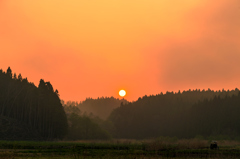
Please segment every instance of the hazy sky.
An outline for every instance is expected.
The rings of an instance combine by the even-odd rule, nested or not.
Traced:
[[[118,97],[118,91],[124,88],[127,92],[126,99],[131,101],[145,95],[157,94],[161,92],[194,89],[205,89],[210,88],[215,90],[240,88],[240,0],[132,0],[25,0],[0,0],[0,69],[6,70],[9,65],[15,73],[20,73],[30,81],[38,85],[40,78],[51,82],[54,88],[59,90],[60,98],[66,100],[82,101],[87,97],[93,98],[111,96]]]

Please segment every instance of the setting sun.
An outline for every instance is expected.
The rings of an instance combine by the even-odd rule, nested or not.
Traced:
[[[119,93],[120,96],[123,97],[126,95],[126,91],[124,90],[120,90]]]

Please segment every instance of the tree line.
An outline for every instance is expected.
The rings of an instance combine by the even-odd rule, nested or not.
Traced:
[[[223,136],[234,139],[239,137],[240,128],[238,129],[239,118],[238,115],[240,111],[240,99],[239,90],[237,89],[229,91],[229,90],[214,91],[210,89],[206,90],[201,90],[197,89],[195,90],[191,90],[180,92],[166,92],[165,94],[161,93],[157,95],[145,96],[140,98],[134,102],[125,102],[117,103],[120,105],[112,110],[108,118],[104,120],[92,113],[83,112],[79,106],[80,103],[74,102],[68,102],[64,104],[64,108],[69,117],[74,114],[75,118],[88,118],[88,123],[94,123],[99,129],[93,128],[87,130],[97,133],[101,129],[102,135],[97,137],[92,136],[91,139],[96,139],[119,138],[139,139],[154,138],[165,136],[181,138],[193,138],[199,136],[206,138],[213,136]],[[82,122],[75,122],[77,127],[82,127],[78,129],[71,128],[70,132],[76,132],[75,139],[86,139],[84,135],[80,135],[82,131],[86,132],[83,124],[78,124]],[[110,107],[100,104],[104,101],[108,102],[108,98],[101,98],[96,99],[85,99],[87,100],[94,101],[96,107],[100,105],[103,110]],[[74,122],[74,118],[69,119],[69,122]],[[112,98],[113,101],[118,99]]]
[[[8,118],[10,122],[13,118],[16,122],[21,123],[39,134],[38,139],[49,140],[56,139],[60,139],[64,138],[67,133],[68,127],[67,119],[59,97],[58,91],[53,89],[53,87],[50,82],[46,82],[42,79],[41,79],[37,88],[32,82],[28,82],[27,78],[22,78],[22,74],[17,75],[12,73],[11,67],[8,67],[7,71],[0,70],[0,119],[4,118],[4,119]],[[16,131],[15,135],[17,140],[17,136],[22,136]],[[0,136],[1,139],[7,139],[8,137],[4,136]],[[6,135],[9,133],[13,133],[11,132],[6,133]]]
[[[223,91],[214,91],[209,89],[207,90],[190,90],[176,93],[170,92],[153,96],[145,96],[134,102],[122,105],[114,110],[109,117],[108,120],[113,123],[116,130],[113,135],[115,138],[134,138],[136,139],[153,138],[161,136],[168,136],[182,138],[192,138],[196,136],[201,136],[205,137],[221,135],[233,138],[238,137],[240,133],[239,120],[240,122],[240,97],[239,90],[237,89],[229,91],[221,90]]]
[[[30,140],[32,134],[32,139],[43,140],[63,139],[68,140],[97,139],[125,138],[136,139],[156,138],[162,136],[166,136],[182,138],[192,138],[198,136],[204,137],[221,135],[226,136],[232,139],[239,137],[240,129],[239,125],[240,117],[240,94],[238,89],[232,90],[224,90],[214,91],[210,89],[206,90],[189,90],[181,92],[168,92],[155,95],[140,97],[137,101],[131,102],[110,97],[104,97],[96,99],[88,98],[82,102],[65,102],[60,100],[58,90],[54,90],[50,82],[45,82],[42,78],[37,87],[21,75],[13,74],[10,66],[6,72],[0,70],[0,124],[0,139],[4,140],[9,139],[9,136],[17,136],[13,139],[26,139],[26,135]]]

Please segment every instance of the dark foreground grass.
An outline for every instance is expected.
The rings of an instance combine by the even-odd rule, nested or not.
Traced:
[[[91,142],[87,141],[71,142],[43,142],[21,141],[0,141],[0,159],[30,159],[34,158],[43,159],[57,158],[60,159],[79,159],[86,158],[84,159],[97,158],[107,159],[114,158],[118,159],[127,158],[137,158],[142,159],[153,158],[240,158],[240,147],[238,142],[221,142],[219,150],[211,150],[207,147],[210,145],[208,141],[192,139],[191,140],[166,141],[159,139],[158,140],[140,141],[120,140],[104,142]]]

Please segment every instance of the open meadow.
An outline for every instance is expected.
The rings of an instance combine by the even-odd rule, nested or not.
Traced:
[[[210,141],[205,140],[193,139],[176,140],[172,139],[167,140],[157,139],[154,140],[143,140],[139,141],[131,140],[122,140],[100,141],[80,141],[72,142],[62,141],[46,142],[24,141],[0,141],[0,158],[3,159],[32,159],[30,158],[45,159],[55,158],[62,159],[85,159],[96,158],[107,159],[114,158],[118,159],[133,158],[145,159],[150,158],[208,158],[240,158],[240,142],[232,141],[218,141],[219,149],[213,150],[209,148]]]

